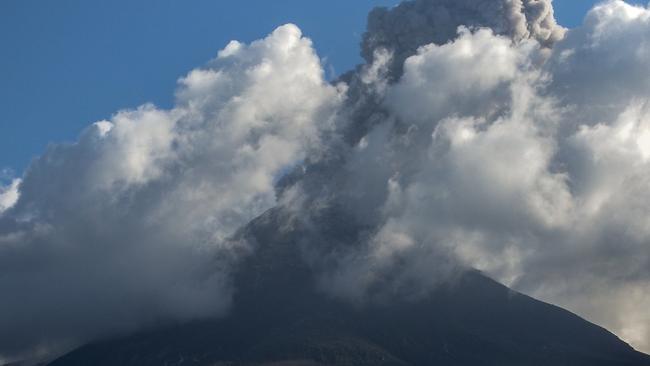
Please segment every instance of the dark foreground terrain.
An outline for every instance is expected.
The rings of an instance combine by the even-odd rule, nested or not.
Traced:
[[[412,365],[578,366],[637,366],[650,365],[650,357],[637,352],[608,331],[562,309],[514,292],[477,272],[468,272],[422,299],[388,299],[358,306],[334,300],[317,289],[311,270],[304,264],[296,247],[298,232],[278,234],[278,214],[271,212],[252,223],[244,233],[259,244],[257,250],[245,260],[235,278],[237,291],[231,313],[227,318],[163,328],[84,346],[52,362],[50,366],[249,365]],[[344,228],[334,220],[329,229],[340,234]]]

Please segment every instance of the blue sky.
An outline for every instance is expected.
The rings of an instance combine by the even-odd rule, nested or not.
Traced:
[[[143,103],[152,102],[160,106],[170,106],[177,78],[210,59],[231,39],[249,41],[262,37],[279,25],[289,22],[299,25],[307,36],[313,39],[320,56],[326,58],[328,72],[341,73],[359,62],[358,47],[367,12],[374,6],[396,4],[399,0],[338,0],[316,1],[292,0],[273,1],[263,0],[213,1],[203,0],[122,0],[102,1],[64,0],[54,1],[6,0],[0,2],[0,161],[0,180],[6,168],[19,175],[33,157],[43,152],[48,143],[74,140],[84,126],[95,121],[107,118],[119,109],[135,107]],[[595,0],[555,0],[557,16],[561,24],[571,27],[578,25]]]

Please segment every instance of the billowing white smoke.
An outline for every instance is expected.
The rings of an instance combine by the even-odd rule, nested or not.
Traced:
[[[230,302],[229,268],[247,244],[228,241],[235,230],[276,204],[275,182],[285,171],[319,148],[320,135],[331,127],[330,119],[342,99],[342,92],[324,81],[320,62],[311,45],[296,26],[283,25],[266,38],[248,45],[232,42],[204,68],[194,70],[179,81],[176,107],[166,111],[150,105],[117,113],[108,121],[97,122],[85,130],[76,144],[53,146],[30,166],[23,178],[0,191],[0,346],[0,354],[42,351],[170,320],[182,320],[221,315]]]
[[[390,86],[380,80],[384,106],[391,115],[369,132],[352,152],[346,167],[354,186],[373,187],[378,180],[384,185],[379,211],[379,226],[364,246],[340,259],[340,267],[326,272],[324,280],[335,294],[360,299],[389,273],[391,289],[419,284],[418,291],[434,285],[452,272],[450,262],[481,269],[519,290],[567,307],[609,328],[644,351],[650,349],[650,163],[650,9],[629,5],[622,1],[610,1],[594,7],[581,27],[569,31],[565,38],[556,40],[551,53],[543,39],[499,36],[490,30],[461,28],[455,40],[444,45],[428,44],[404,61],[402,78]]]

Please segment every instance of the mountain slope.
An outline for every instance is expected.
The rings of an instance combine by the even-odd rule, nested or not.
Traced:
[[[557,307],[543,303],[512,291],[477,272],[467,272],[423,298],[392,298],[357,306],[334,300],[317,289],[313,272],[301,257],[298,244],[308,233],[300,229],[278,230],[286,222],[279,210],[273,210],[253,222],[242,233],[258,246],[253,254],[245,259],[234,279],[237,291],[232,311],[227,318],[168,327],[85,346],[53,362],[50,366],[99,365],[365,365],[471,365],[634,366],[650,365],[650,358],[637,352],[609,332]],[[321,233],[345,233],[346,221],[334,218],[323,223]]]

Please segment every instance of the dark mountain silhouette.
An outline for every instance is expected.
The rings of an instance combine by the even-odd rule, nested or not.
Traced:
[[[650,357],[637,352],[608,331],[590,323],[567,311],[515,292],[475,271],[468,271],[422,298],[394,297],[357,306],[328,297],[315,286],[314,272],[301,257],[299,242],[308,234],[304,228],[279,230],[286,223],[280,210],[272,210],[252,222],[242,233],[258,247],[244,260],[234,278],[236,292],[232,311],[227,318],[166,327],[84,346],[52,362],[50,366],[71,366],[223,365],[467,365],[634,366],[650,365]],[[337,233],[344,236],[352,224],[334,214],[321,227],[320,233]]]

